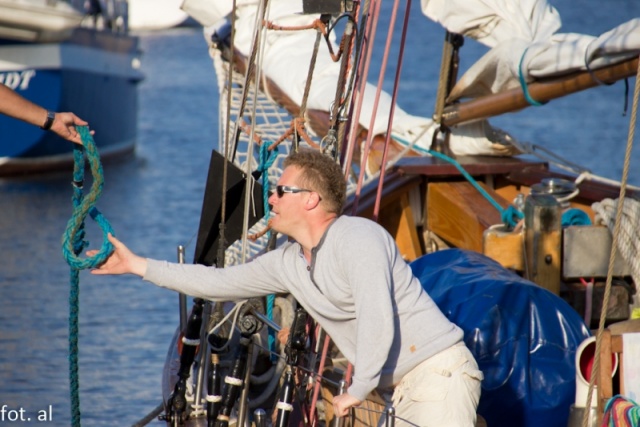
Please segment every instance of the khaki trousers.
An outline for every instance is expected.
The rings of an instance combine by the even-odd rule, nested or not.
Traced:
[[[461,342],[429,358],[407,373],[395,388],[392,397],[383,395],[388,406],[393,405],[396,415],[395,426],[444,427],[474,427],[476,422],[476,411],[481,391],[481,383],[483,376],[473,356],[464,343]],[[380,420],[379,426],[385,426],[386,420],[384,414]]]

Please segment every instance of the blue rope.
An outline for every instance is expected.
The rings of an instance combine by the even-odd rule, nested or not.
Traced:
[[[466,178],[468,182],[488,200],[501,215],[502,222],[512,229],[524,216],[524,214],[511,205],[505,209],[493,199],[459,163],[454,159],[441,153],[414,145],[413,149],[419,151],[448,162],[457,168],[460,173]],[[406,146],[409,146],[408,141],[394,135],[394,139],[395,139]]]
[[[274,140],[268,143],[265,141],[260,145],[259,162],[257,169],[262,175],[263,205],[265,214],[265,218],[268,218],[270,211],[270,206],[268,201],[269,195],[269,184],[268,169],[272,166],[276,159],[278,154],[278,147],[270,151],[269,147],[274,144]]]
[[[528,49],[527,47],[524,51],[520,59],[518,70],[519,79],[520,85],[523,91],[524,96],[528,103],[534,106],[541,106],[545,104],[535,100],[531,96],[529,92],[528,86],[524,77],[524,74],[522,70],[522,66],[524,61],[524,58]]]
[[[588,214],[582,210],[576,208],[572,208],[565,211],[562,215],[561,223],[562,227],[566,227],[574,225],[591,225],[592,223],[590,218]]]
[[[269,150],[269,147],[274,144],[274,140],[268,143],[265,140],[260,146],[259,164],[257,170],[262,173],[263,206],[265,214],[265,218],[269,218],[270,206],[268,201],[269,195],[269,184],[268,169],[272,166],[276,159],[278,154],[278,150],[277,145],[274,150]],[[266,297],[266,317],[273,320],[273,310],[275,299],[275,295],[271,294]],[[275,341],[276,343],[275,333],[270,327],[268,330],[268,344],[271,351],[272,357],[275,361]],[[270,230],[267,233],[267,238],[270,238]]]
[[[524,219],[524,213],[516,208],[512,205],[510,205],[505,209],[500,210],[502,222],[507,225],[509,229],[514,228],[520,220]]]
[[[417,146],[413,146],[413,149],[426,153],[450,163],[455,166],[468,181],[500,212],[503,223],[511,229],[521,220],[524,218],[524,213],[515,208],[512,204],[505,209],[501,207],[476,181],[455,159],[435,151]],[[573,208],[565,211],[561,217],[561,224],[563,228],[571,225],[591,225],[591,219],[585,212],[579,209]],[[395,139],[406,146],[409,146],[409,142],[397,136],[394,136]]]
[[[96,267],[105,261],[113,250],[112,244],[107,240],[107,233],[114,234],[112,227],[100,212],[94,206],[101,193],[103,185],[103,173],[96,147],[88,128],[80,125],[77,129],[81,137],[84,146],[74,145],[73,198],[73,214],[62,237],[63,256],[71,268],[70,274],[69,317],[69,371],[72,426],[80,426],[79,378],[78,373],[78,347],[79,287],[79,270]],[[101,249],[95,256],[84,259],[79,258],[80,253],[88,246],[89,242],[85,240],[85,228],[84,223],[87,213],[97,223],[103,231],[104,240]],[[91,190],[86,199],[83,194],[83,185],[85,169],[84,154],[85,150],[89,161],[93,178]]]

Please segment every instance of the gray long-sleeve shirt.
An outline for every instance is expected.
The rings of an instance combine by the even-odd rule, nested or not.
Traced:
[[[406,262],[402,258],[392,237],[379,224],[362,218],[341,216],[330,226],[317,247],[313,248],[311,264],[306,263],[299,244],[292,242],[242,265],[218,269],[199,265],[188,265],[149,260],[144,279],[166,288],[176,290],[192,296],[217,301],[235,300],[278,293],[290,293],[327,332],[344,355],[354,366],[354,373],[348,393],[362,401],[376,387],[390,388],[420,362],[460,341],[463,335],[462,330],[446,318],[424,290]]]

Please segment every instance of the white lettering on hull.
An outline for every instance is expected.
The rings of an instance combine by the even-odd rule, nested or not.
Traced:
[[[8,72],[0,73],[0,83],[14,90],[27,90],[29,86],[30,81],[36,74],[36,70],[25,70],[18,72]]]

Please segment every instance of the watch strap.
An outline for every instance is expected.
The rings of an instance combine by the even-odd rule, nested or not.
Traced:
[[[50,130],[51,127],[55,118],[55,113],[50,111],[47,111],[47,117],[44,123],[41,127],[41,129],[46,130]]]

